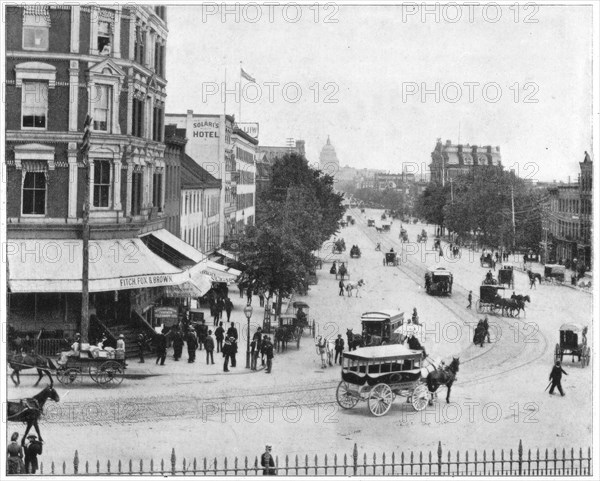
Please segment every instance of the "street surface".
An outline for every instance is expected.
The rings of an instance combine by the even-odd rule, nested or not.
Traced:
[[[515,293],[531,295],[525,316],[514,318],[489,315],[492,342],[482,347],[472,345],[473,329],[482,316],[474,310],[480,286],[487,270],[479,266],[479,254],[463,251],[460,259],[439,258],[432,249],[434,226],[405,225],[411,242],[403,247],[399,241],[400,221],[393,221],[391,232],[379,234],[367,225],[368,216],[378,220],[382,211],[351,209],[357,225],[342,229],[338,236],[344,238],[347,249],[342,258],[349,259],[350,248],[357,243],[363,257],[347,261],[351,280],[365,279],[358,299],[338,296],[338,282],[329,272],[332,259],[330,246],[324,246],[321,253],[327,260],[306,297],[295,297],[310,304],[309,318],[317,320],[317,333],[333,338],[351,328],[359,334],[361,313],[381,309],[400,309],[409,318],[415,306],[427,333],[425,345],[428,353],[449,363],[453,355],[460,357],[460,370],[451,393],[451,404],[445,404],[446,390],[441,388],[436,403],[419,414],[402,398],[397,398],[387,416],[373,417],[364,402],[345,412],[336,404],[335,391],[340,379],[340,367],[321,368],[312,337],[305,333],[298,350],[294,344],[275,356],[273,374],[245,370],[245,320],[242,310],[244,304],[235,287],[229,292],[235,306],[231,319],[241,323],[238,362],[229,374],[223,372],[221,355],[215,353],[215,366],[206,366],[204,351],[198,352],[196,364],[188,364],[185,348],[183,361],[174,362],[170,351],[166,366],[158,366],[149,358],[144,365],[131,358],[125,379],[119,387],[104,390],[87,378],[72,387],[54,381],[62,402],[48,403],[41,429],[46,444],[41,459],[70,464],[76,449],[82,461],[130,460],[168,459],[173,447],[179,459],[259,456],[267,442],[273,445],[273,453],[278,457],[351,453],[355,441],[361,452],[435,451],[440,440],[445,450],[515,450],[521,438],[525,449],[588,448],[592,439],[592,365],[585,368],[565,357],[564,398],[545,391],[562,322],[591,323],[592,295],[562,286],[544,284],[531,291],[526,274],[515,272]],[[445,266],[455,274],[452,297],[432,297],[425,293],[423,276],[427,268]],[[8,386],[8,399],[35,395],[33,374],[22,372],[22,387]],[[382,266],[382,257],[392,247],[401,254],[399,267]],[[253,326],[262,321],[262,311],[254,297]],[[425,227],[430,238],[426,244],[416,244],[416,236]],[[473,310],[466,309],[468,291],[473,290]],[[375,252],[376,242],[382,243],[382,252]]]

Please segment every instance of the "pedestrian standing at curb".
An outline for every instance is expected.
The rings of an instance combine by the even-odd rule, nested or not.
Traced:
[[[196,334],[194,329],[190,325],[186,338],[188,354],[188,363],[194,363],[195,361],[196,351],[198,342]]]
[[[23,447],[18,442],[19,434],[18,432],[14,432],[11,437],[11,443],[7,447],[7,457],[6,461],[7,469],[7,474],[26,474],[25,470],[25,466],[23,460]]]
[[[251,341],[250,345],[251,359],[251,365],[250,367],[252,371],[256,371],[257,369],[257,364],[258,352],[257,341],[255,338]]]
[[[139,354],[140,358],[139,363],[145,363],[144,354],[144,352],[146,347],[147,339],[144,333],[139,333],[137,339],[137,346],[138,344]]]
[[[344,296],[344,284],[343,279],[340,279],[339,286],[339,296]]]
[[[171,332],[171,337],[173,345],[173,357],[175,361],[179,361],[181,357],[184,344],[184,339],[182,334],[179,328],[173,328]]]
[[[221,352],[223,349],[224,332],[223,323],[221,322],[220,321],[219,325],[215,331],[215,336],[217,349],[217,353]],[[224,352],[223,355],[224,357]]]
[[[335,354],[334,363],[337,364],[338,360],[338,356],[339,358],[339,363],[341,366],[342,362],[342,354],[344,350],[344,339],[343,339],[341,334],[337,334],[339,335],[335,341]]]
[[[276,475],[275,468],[274,470],[275,465],[273,457],[271,453],[272,447],[271,445],[266,445],[265,451],[261,456],[261,465],[264,469],[263,470],[263,476]]]
[[[246,292],[247,298],[247,305],[250,306],[252,302],[252,296],[253,292],[252,287],[248,287],[247,290],[247,294]]]
[[[267,364],[265,372],[267,373],[271,373],[272,367],[272,362],[274,355],[274,347],[271,341],[270,337],[267,337],[266,345],[265,346],[264,345],[265,355],[267,359]]]
[[[552,383],[550,389],[549,394],[552,395],[554,394],[554,389],[557,388],[561,395],[561,397],[565,395],[562,388],[561,382],[562,374],[569,375],[562,369],[560,361],[556,361],[555,365],[552,370],[549,377],[549,381]]]
[[[236,355],[238,351],[238,347],[236,338],[232,337],[230,337],[230,341],[231,345],[230,349],[231,367],[236,367]]]
[[[228,330],[227,331],[227,337],[233,337],[237,342],[238,336],[238,332],[233,321],[231,324]]]
[[[469,291],[468,298],[468,304],[467,308],[470,309],[472,308],[472,291]]]
[[[231,344],[230,339],[231,338],[227,337],[223,346],[222,349],[223,354],[224,358],[223,371],[225,372],[229,372],[228,366],[230,358],[231,348]]]
[[[167,328],[163,328],[163,330],[157,335],[155,339],[156,345],[156,354],[157,352],[156,365],[160,360],[160,365],[164,366],[166,358],[167,352],[167,339],[165,333],[167,332]]]
[[[209,362],[209,357],[210,359],[210,364],[215,364],[214,361],[213,353],[215,346],[215,342],[214,338],[212,334],[212,330],[209,330],[204,342],[205,347],[206,351],[206,363],[208,366]]]

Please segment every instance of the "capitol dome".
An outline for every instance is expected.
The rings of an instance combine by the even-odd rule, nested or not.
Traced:
[[[339,161],[333,145],[331,145],[329,136],[328,136],[326,145],[322,148],[319,159],[319,166],[320,170],[327,174],[332,175],[336,175],[339,171]]]

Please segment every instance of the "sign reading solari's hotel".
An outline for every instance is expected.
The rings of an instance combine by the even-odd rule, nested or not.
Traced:
[[[142,275],[140,276],[135,276],[123,278],[120,279],[120,286],[123,287],[154,286],[155,285],[170,285],[174,283],[172,275]]]
[[[192,137],[197,138],[219,138],[219,122],[207,120],[193,122]]]

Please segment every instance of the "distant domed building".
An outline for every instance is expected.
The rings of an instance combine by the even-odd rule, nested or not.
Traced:
[[[320,170],[327,174],[334,176],[339,172],[340,168],[338,159],[334,148],[332,144],[331,146],[329,135],[326,144],[320,153],[319,162],[319,166]]]

